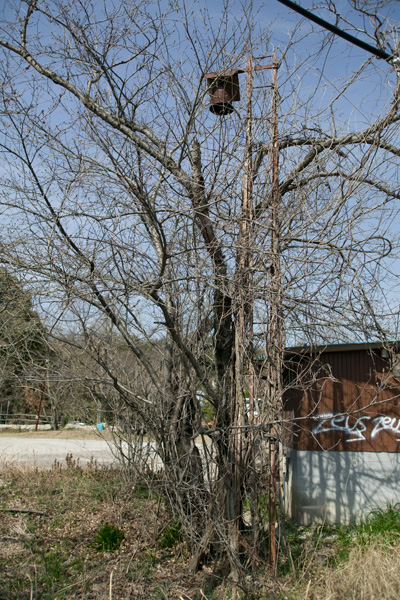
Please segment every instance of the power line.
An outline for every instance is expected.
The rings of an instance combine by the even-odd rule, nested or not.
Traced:
[[[298,5],[290,0],[278,0],[278,1],[312,21],[353,44],[373,54],[379,58],[386,60],[389,62],[400,64],[399,57],[392,55],[361,40],[342,30]]]

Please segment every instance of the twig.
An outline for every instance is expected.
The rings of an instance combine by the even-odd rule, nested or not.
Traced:
[[[133,553],[130,558],[129,562],[126,568],[126,574],[128,574],[130,566],[136,555],[138,551],[138,547]]]
[[[26,513],[30,514],[34,514],[43,516],[47,516],[47,513],[45,512],[32,509],[18,508],[0,508],[0,511],[5,512]]]
[[[110,574],[109,587],[109,600],[112,600],[112,584],[113,572],[112,570]]]
[[[33,583],[31,578],[28,573],[27,575],[30,583],[30,600],[33,600]]]

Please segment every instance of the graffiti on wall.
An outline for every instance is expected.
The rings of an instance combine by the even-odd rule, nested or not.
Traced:
[[[314,435],[318,435],[327,432],[335,431],[342,432],[347,442],[353,442],[362,440],[373,439],[383,432],[387,432],[397,435],[396,441],[400,442],[400,417],[380,416],[370,416],[364,415],[359,417],[337,414],[325,414],[313,418],[319,421],[313,431]]]

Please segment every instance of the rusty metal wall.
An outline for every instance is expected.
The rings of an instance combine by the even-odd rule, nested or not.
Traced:
[[[285,415],[288,419],[286,430],[292,432],[287,437],[286,445],[298,450],[309,450],[391,452],[400,452],[400,377],[393,376],[389,359],[382,358],[380,350],[351,349],[331,352],[328,347],[326,351],[314,355],[304,354],[292,357],[292,379],[285,393]]]

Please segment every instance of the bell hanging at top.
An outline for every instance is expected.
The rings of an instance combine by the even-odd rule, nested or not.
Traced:
[[[234,69],[236,70],[217,73],[209,73],[205,75],[205,79],[207,80],[208,90],[210,97],[210,111],[217,116],[226,116],[232,113],[234,109],[232,102],[240,100],[240,91],[238,74],[243,71],[239,69]]]

